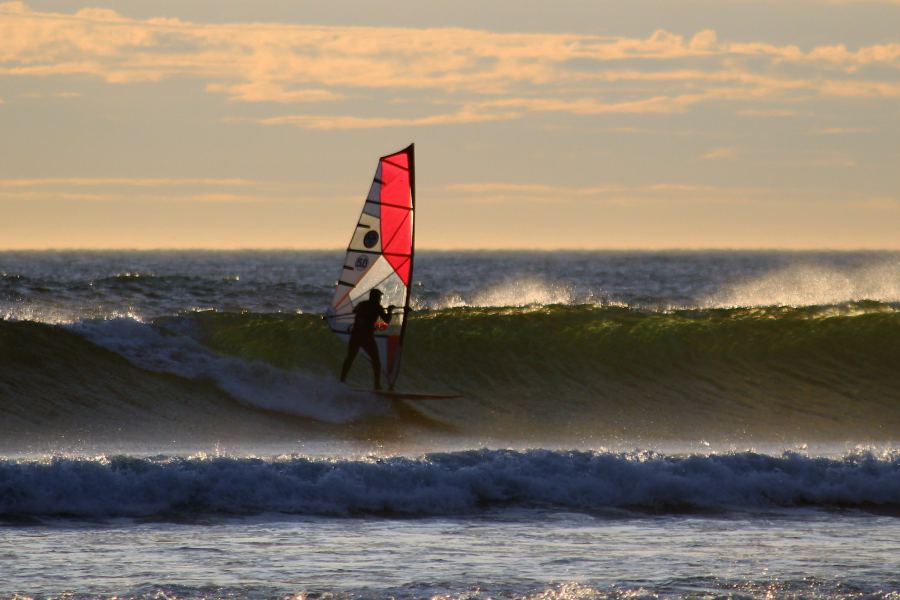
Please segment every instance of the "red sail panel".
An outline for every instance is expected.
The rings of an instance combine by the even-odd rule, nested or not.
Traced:
[[[392,390],[399,375],[402,346],[410,310],[410,283],[413,267],[415,177],[414,172],[414,146],[410,146],[404,150],[381,158],[363,208],[347,249],[332,301],[325,315],[333,332],[345,339],[349,339],[355,319],[354,308],[367,298],[373,287],[381,290],[385,304],[396,306],[391,322],[378,329],[375,334],[375,341],[383,371]]]
[[[381,158],[381,171],[382,181],[380,198],[381,202],[381,228],[382,250],[386,259],[394,269],[405,285],[409,286],[410,263],[412,248],[412,202],[410,182],[409,157],[406,151]]]

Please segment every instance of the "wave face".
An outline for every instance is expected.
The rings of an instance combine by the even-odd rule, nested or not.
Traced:
[[[56,458],[46,462],[0,462],[0,517],[10,520],[51,517],[92,518],[118,517],[179,519],[211,515],[248,515],[272,513],[345,517],[363,515],[410,516],[469,515],[498,510],[521,509],[598,512],[611,511],[692,512],[755,511],[801,508],[852,508],[893,512],[900,510],[900,455],[851,454],[839,459],[811,458],[791,453],[778,457],[750,453],[720,455],[666,456],[659,454],[481,450],[427,455],[420,458],[387,458],[363,460],[313,460],[305,458],[250,459],[246,458],[140,458],[121,456],[86,459]]]
[[[411,321],[402,384],[407,389],[456,391],[467,399],[454,405],[429,404],[430,411],[469,431],[537,433],[555,429],[589,437],[595,433],[670,438],[739,437],[744,434],[835,439],[892,439],[900,430],[900,312],[892,305],[869,303],[841,307],[695,310],[662,313],[587,306],[510,309],[453,309],[420,313]],[[332,377],[343,350],[314,317],[301,316],[205,314],[193,319],[199,338],[215,351],[287,369],[300,369]],[[365,368],[356,369],[359,384],[368,382]]]
[[[269,417],[290,416],[331,427],[391,421],[398,426],[432,424],[473,435],[510,441],[537,442],[572,438],[602,443],[610,438],[691,440],[896,441],[900,424],[900,308],[873,302],[826,307],[694,310],[661,312],[590,306],[451,309],[419,312],[411,321],[401,386],[406,390],[460,393],[463,399],[417,405],[416,410],[400,411],[389,402],[350,390],[335,381],[344,348],[316,315],[198,313],[144,323],[130,319],[88,321],[62,326],[0,321],[0,333],[10,351],[0,365],[0,386],[6,385],[2,410],[11,429],[37,430],[62,413],[89,417],[107,411],[114,421],[116,410],[154,422],[187,418],[211,426],[249,412]],[[357,385],[368,386],[369,372],[361,358],[353,373]]]
[[[368,439],[402,438],[415,429],[503,444],[607,445],[611,441],[701,440],[735,442],[894,442],[900,436],[900,253],[711,253],[521,252],[421,253],[400,383],[404,391],[455,392],[464,397],[453,402],[393,403],[350,390],[335,381],[345,348],[325,327],[318,314],[328,301],[340,252],[48,253],[0,253],[0,366],[0,446],[48,435],[87,440],[105,436],[189,439],[282,439],[317,434]],[[369,386],[369,372],[362,357],[351,374],[355,386]]]

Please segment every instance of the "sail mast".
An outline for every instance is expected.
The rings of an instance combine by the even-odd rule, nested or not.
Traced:
[[[412,143],[403,151],[407,153],[409,173],[410,198],[411,206],[410,217],[411,221],[410,226],[411,231],[408,282],[407,291],[403,311],[403,321],[401,326],[399,342],[400,351],[397,358],[397,371],[396,375],[399,376],[399,369],[402,357],[402,347],[405,339],[406,331],[406,327],[411,310],[411,290],[413,283],[413,278],[415,247],[415,218],[416,196],[415,171],[414,143]],[[395,385],[396,377],[389,384],[389,389],[393,390]]]

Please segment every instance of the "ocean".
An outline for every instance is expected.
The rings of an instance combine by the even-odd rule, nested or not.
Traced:
[[[900,598],[900,252],[512,251],[418,252],[399,390],[460,395],[458,399],[393,401],[353,389],[371,386],[371,371],[360,357],[346,387],[337,381],[345,348],[322,318],[341,268],[341,251],[6,251],[0,262],[0,598],[436,598],[440,599],[741,598]]]

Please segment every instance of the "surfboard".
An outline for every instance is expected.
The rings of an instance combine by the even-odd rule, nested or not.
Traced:
[[[372,394],[381,397],[394,400],[445,400],[462,398],[464,396],[457,394],[416,393],[410,392],[402,392],[387,390],[377,390],[357,388],[352,388],[355,392]]]

